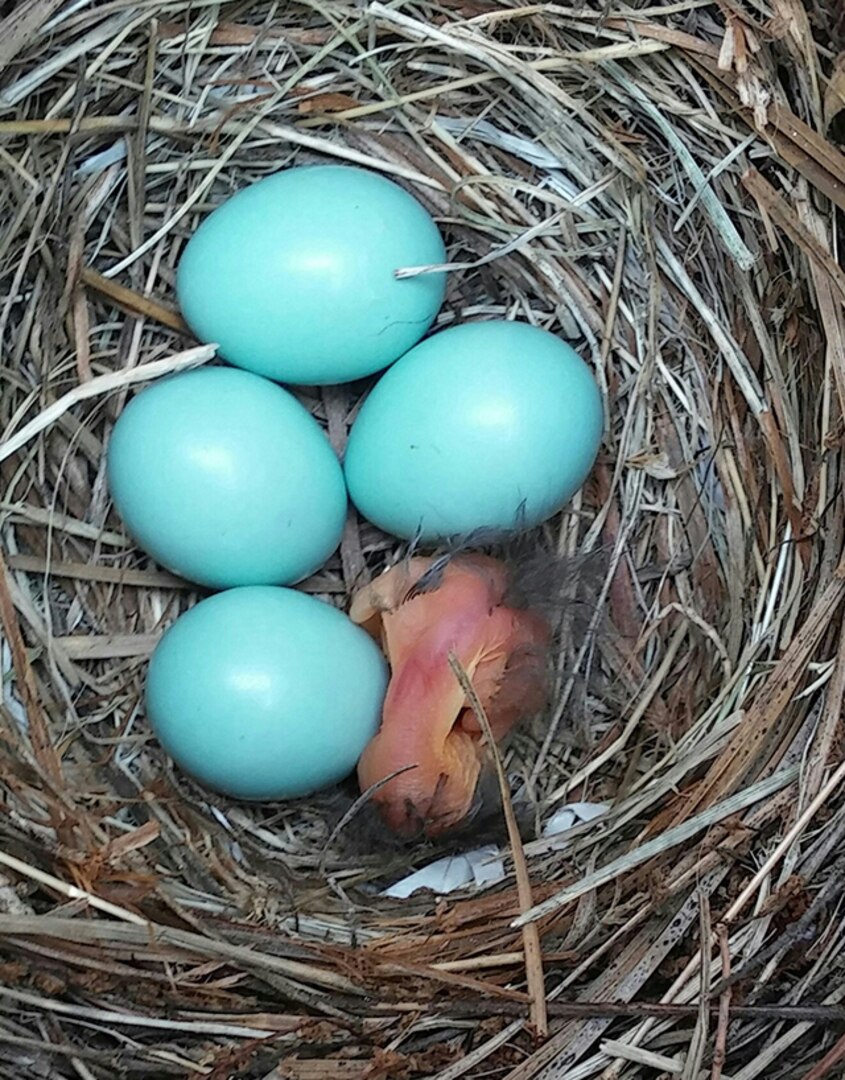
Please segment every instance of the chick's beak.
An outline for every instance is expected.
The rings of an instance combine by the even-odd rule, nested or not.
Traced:
[[[539,615],[503,606],[508,571],[502,562],[480,555],[455,556],[441,571],[432,559],[414,558],[388,571],[354,598],[351,617],[380,640],[392,668],[379,731],[367,746],[357,768],[362,791],[376,787],[372,796],[388,826],[399,835],[411,836],[423,832],[432,837],[449,830],[465,819],[472,807],[480,774],[488,758],[480,725],[449,663],[453,653],[468,675],[488,717],[494,739],[502,739],[516,722],[538,709],[545,699],[546,652],[550,637],[549,625]],[[433,585],[421,587],[437,571]]]

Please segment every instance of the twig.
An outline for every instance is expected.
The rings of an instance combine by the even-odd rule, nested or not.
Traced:
[[[699,1011],[682,1072],[682,1080],[692,1080],[699,1075],[709,1032],[710,1011],[709,1010],[712,928],[709,898],[705,893],[700,893],[699,898],[700,918],[699,922],[700,928],[699,938],[701,945],[700,950],[701,964],[699,1002]]]
[[[86,285],[100,293],[131,314],[149,317],[182,334],[189,334],[190,332],[182,317],[175,311],[133,290],[105,277],[89,267],[83,267],[80,273],[80,278]]]
[[[92,907],[121,920],[143,926],[149,926],[148,920],[136,914],[100,898],[89,892],[69,884],[26,863],[0,850],[0,864],[72,900],[83,900]]]
[[[739,895],[723,915],[723,921],[729,925],[737,917],[771,871],[790,849],[796,840],[812,820],[818,811],[836,790],[845,780],[845,761],[843,761],[817,795],[807,806]]]
[[[520,907],[523,912],[530,910],[533,902],[530,880],[518,825],[513,809],[508,783],[486,713],[468,675],[454,652],[449,653],[449,663],[464,692],[483,731],[497,774],[513,861]],[[539,1037],[546,1037],[548,1033],[545,984],[541,949],[538,928],[530,921],[522,927],[523,944],[528,991],[531,998],[531,1021]]]
[[[722,967],[722,979],[725,985],[719,999],[718,1020],[712,1061],[711,1080],[721,1080],[722,1072],[726,1056],[727,1037],[730,1013],[731,995],[730,976],[731,960],[728,928],[723,922],[716,925],[716,934],[720,952]]]
[[[826,1055],[801,1078],[801,1080],[821,1080],[830,1073],[831,1069],[845,1059],[845,1034],[837,1042]]]
[[[845,869],[845,855],[834,861],[827,880],[818,892],[807,909],[796,922],[789,926],[769,944],[764,947],[735,971],[726,973],[711,990],[714,996],[722,994],[738,982],[745,980],[774,957],[795,945],[805,943],[822,909],[829,904],[845,889],[842,874]]]

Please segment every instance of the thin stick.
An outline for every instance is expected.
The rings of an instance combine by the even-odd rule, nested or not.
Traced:
[[[209,344],[189,349],[167,358],[140,365],[132,369],[104,374],[76,387],[49,406],[0,446],[0,462],[11,456],[81,401],[100,396],[131,385],[156,379],[164,375],[193,368],[208,362],[215,356],[217,345]]]
[[[701,957],[701,966],[699,1000],[699,1012],[682,1072],[682,1080],[692,1080],[699,1075],[709,1030],[710,1012],[709,1013],[712,927],[709,899],[705,892],[699,893]]]
[[[818,794],[808,805],[768,858],[764,862],[751,880],[724,915],[722,920],[729,924],[737,917],[768,875],[789,850],[819,810],[845,779],[845,762],[842,762],[826,784]]]
[[[100,293],[131,314],[147,316],[182,334],[189,334],[190,332],[182,317],[175,311],[135,291],[105,277],[90,267],[83,267],[80,273],[80,278],[86,285]]]
[[[503,808],[514,865],[520,909],[524,913],[532,908],[533,898],[526,860],[516,819],[513,810],[507,780],[486,713],[468,675],[455,654],[449,653],[449,662],[477,718],[486,738],[496,771],[501,793]],[[522,929],[523,944],[528,991],[531,998],[530,1014],[532,1023],[538,1035],[545,1038],[548,1033],[548,1024],[545,987],[539,932],[535,923],[527,923]]]
[[[89,892],[69,884],[26,863],[0,850],[0,864],[72,900],[85,900],[91,907],[124,921],[143,926],[151,925],[143,917],[100,898]]]
[[[727,1035],[729,1022],[731,997],[732,993],[729,982],[720,996],[717,1028],[713,1056],[711,1072],[711,1080],[721,1080],[722,1072],[726,1056]],[[728,930],[724,923],[718,923],[716,929],[716,934],[719,945],[722,967],[722,980],[730,979],[731,961]]]
[[[830,1070],[845,1058],[845,1036],[842,1036],[840,1039],[822,1059],[805,1074],[802,1080],[820,1080],[830,1072]]]

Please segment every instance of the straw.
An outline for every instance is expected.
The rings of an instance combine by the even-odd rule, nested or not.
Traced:
[[[175,1076],[293,1080],[500,1076],[509,1080],[644,1080],[656,1076],[826,1080],[842,1068],[843,991],[830,981],[844,950],[845,777],[841,760],[845,519],[845,282],[841,262],[844,13],[836,0],[530,3],[465,0],[324,3],[32,0],[0,15],[0,969],[0,1076],[109,1080]],[[214,359],[214,346],[195,342],[177,309],[174,277],[185,242],[209,212],[247,184],[277,170],[319,161],[370,168],[405,186],[435,218],[448,244],[444,266],[397,265],[400,280],[446,269],[447,296],[434,330],[471,319],[519,318],[568,340],[590,366],[602,393],[607,425],[596,468],[568,507],[528,537],[519,561],[535,596],[561,614],[549,707],[499,749],[513,820],[435,844],[399,844],[374,826],[354,779],[300,801],[242,805],[194,785],[161,751],[143,713],[147,657],[166,628],[204,594],[153,563],[128,537],[109,500],[103,456],[114,421],[135,387]],[[339,551],[301,588],[345,610],[352,590],[406,553],[397,540],[351,514]],[[501,845],[506,880],[482,890],[391,901],[384,888],[438,857],[488,843]],[[293,389],[340,452],[371,380],[345,387]],[[557,838],[542,829],[563,803],[603,803],[607,812]],[[562,601],[536,567],[562,556],[586,568]]]

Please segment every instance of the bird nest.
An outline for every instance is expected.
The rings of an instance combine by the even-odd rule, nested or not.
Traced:
[[[0,784],[0,1073],[9,1077],[368,1078],[803,1078],[842,1076],[845,792],[842,760],[845,327],[836,213],[845,209],[845,160],[837,147],[845,99],[841,6],[792,0],[717,0],[519,5],[488,0],[300,3],[28,0],[4,6],[0,47],[0,376],[3,682]],[[536,551],[577,564],[598,551],[601,573],[586,578],[586,626],[562,634],[553,708],[522,730],[503,760],[523,810],[522,832],[499,836],[506,877],[485,889],[391,900],[383,887],[444,853],[435,844],[385,845],[358,823],[354,785],[288,804],[252,806],[212,796],[172,767],[146,725],[141,697],[147,658],[161,632],[199,596],[135,549],[109,505],[102,454],[120,408],[141,383],[205,360],[174,309],[174,268],[187,239],[211,208],[258,176],[316,160],[360,164],[406,185],[439,221],[453,266],[438,327],[476,318],[522,318],[568,339],[590,363],[606,400],[607,433],[592,477],[565,512],[531,537]],[[302,587],[336,604],[397,556],[396,541],[354,520],[335,559]],[[363,385],[300,394],[340,450]],[[604,805],[604,814],[552,839],[542,833],[550,815],[572,802]]]

